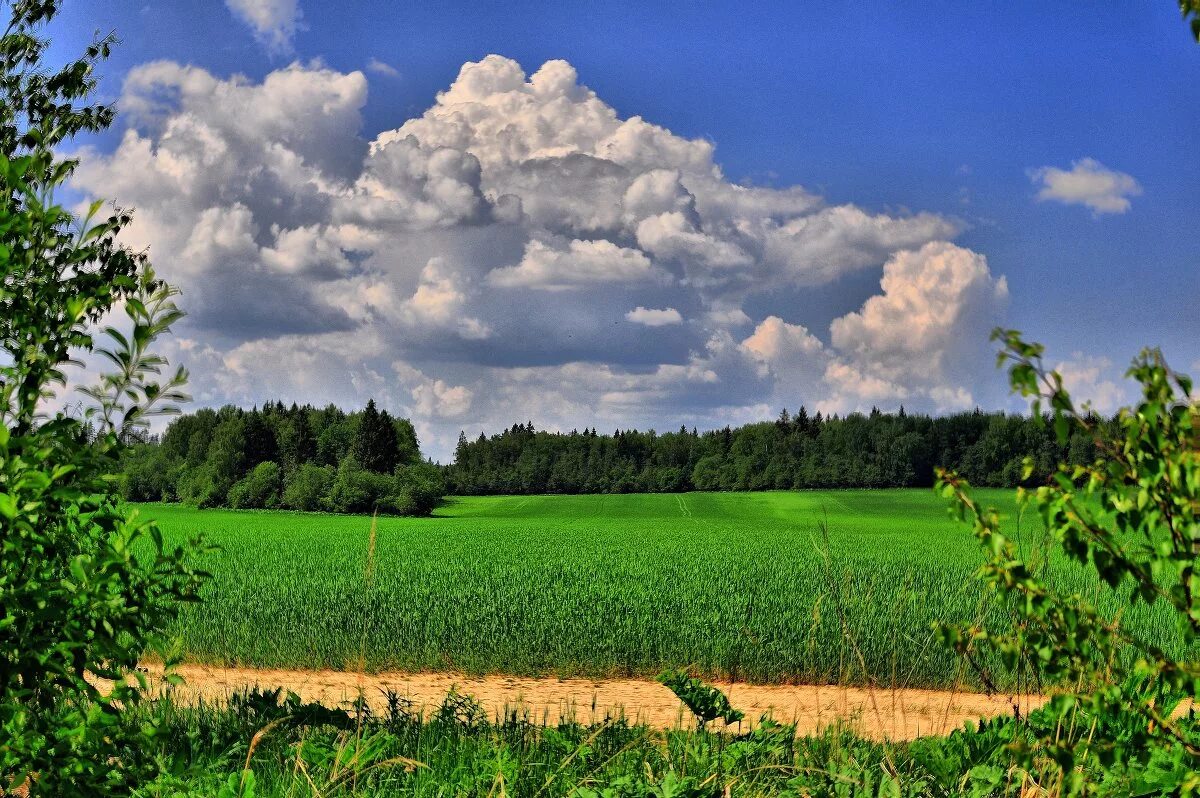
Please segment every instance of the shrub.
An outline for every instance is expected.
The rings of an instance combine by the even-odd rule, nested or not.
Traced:
[[[120,467],[122,476],[121,483],[121,495],[127,500],[136,502],[169,500],[172,496],[172,483],[165,458],[160,447],[142,445],[129,448],[121,458]]]
[[[235,509],[274,509],[280,505],[280,492],[282,485],[282,475],[280,467],[272,461],[265,461],[255,466],[246,477],[233,485],[229,492],[227,499],[229,506]]]
[[[375,506],[379,514],[405,516],[415,516],[428,514],[421,511],[420,507],[411,495],[403,490],[380,498]]]
[[[330,509],[330,493],[334,480],[334,471],[327,467],[306,463],[297,468],[288,479],[282,495],[282,505],[292,509],[307,511]]]
[[[210,470],[205,466],[186,473],[179,480],[176,486],[179,500],[184,503],[197,508],[208,508],[221,506],[225,499],[225,492],[220,489]]]
[[[399,470],[394,480],[393,497],[403,497],[403,502],[396,502],[396,508],[403,507],[394,511],[398,515],[429,515],[441,500],[445,492],[445,485],[441,470],[428,463],[418,463]]]
[[[352,456],[347,456],[340,465],[330,493],[330,504],[333,511],[347,513],[368,513],[376,510],[379,500],[394,493],[393,477],[363,470]]]

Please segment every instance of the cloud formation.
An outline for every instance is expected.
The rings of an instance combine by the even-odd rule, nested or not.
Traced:
[[[1130,197],[1140,196],[1143,190],[1137,180],[1130,175],[1107,167],[1092,158],[1084,158],[1073,162],[1070,170],[1047,166],[1030,171],[1031,180],[1040,187],[1037,197],[1038,201],[1053,200],[1064,204],[1081,205],[1091,208],[1094,214],[1123,214],[1131,208]]]
[[[275,54],[285,55],[292,53],[295,34],[302,24],[302,12],[299,6],[299,0],[225,0],[226,5],[233,14],[253,31],[257,40]]]
[[[1109,358],[1101,356],[1090,356],[1075,351],[1070,359],[1056,364],[1055,369],[1063,377],[1063,384],[1078,407],[1088,407],[1103,415],[1111,415],[1122,407],[1131,405],[1136,397],[1129,383],[1119,379]]]
[[[716,162],[713,142],[678,135],[639,116],[624,118],[582,83],[569,63],[551,60],[529,76],[511,59],[492,56],[468,65],[424,113],[367,141],[361,137],[367,82],[362,72],[341,73],[317,63],[294,63],[255,82],[164,61],[132,69],[120,100],[130,126],[113,152],[83,151],[75,187],[138,209],[129,242],[148,247],[161,274],[182,286],[189,316],[181,331],[197,397],[206,403],[288,400],[361,404],[370,396],[413,418],[431,454],[446,456],[461,429],[497,429],[528,418],[545,427],[713,425],[756,419],[802,403],[838,412],[904,403],[911,409],[958,409],[983,400],[979,377],[998,384],[986,352],[986,331],[1004,310],[1007,288],[981,255],[950,243],[961,229],[957,220],[933,213],[888,213],[827,201],[801,186],[769,187],[732,183]],[[830,285],[864,270],[882,272],[879,295],[847,305],[829,329],[811,330],[782,310],[756,319],[747,312],[760,299]]]
[[[626,313],[625,317],[628,321],[650,327],[658,327],[683,323],[682,315],[674,308],[652,309],[639,306]]]

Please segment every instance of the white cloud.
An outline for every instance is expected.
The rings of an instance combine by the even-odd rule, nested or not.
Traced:
[[[987,344],[988,332],[1000,319],[1009,299],[1005,277],[992,277],[985,256],[949,243],[936,241],[916,250],[898,252],[885,263],[881,294],[868,298],[859,310],[833,320],[830,329],[835,358],[826,369],[826,381],[835,389],[826,401],[827,406],[855,410],[886,399],[943,412],[967,409],[985,398],[973,392],[973,387],[995,385],[995,379],[983,378],[994,357]]]
[[[669,281],[669,275],[654,266],[642,251],[618,246],[607,240],[585,241],[573,240],[564,248],[557,248],[537,240],[529,241],[519,265],[494,270],[487,276],[488,283],[505,288],[525,288],[548,291],[562,291],[605,283],[627,284]]]
[[[1112,361],[1102,356],[1089,356],[1081,352],[1075,352],[1069,360],[1059,362],[1054,368],[1062,377],[1064,386],[1071,395],[1077,407],[1088,406],[1100,414],[1109,415],[1121,407],[1131,403],[1132,397],[1127,387],[1120,382],[1114,371]]]
[[[764,362],[777,364],[786,359],[798,356],[805,357],[815,357],[823,351],[823,345],[804,326],[787,323],[777,316],[769,316],[758,325],[752,334],[742,342],[741,346]]]
[[[1130,197],[1140,196],[1143,190],[1137,180],[1130,175],[1107,167],[1092,158],[1084,158],[1073,162],[1070,170],[1047,166],[1032,170],[1029,177],[1040,187],[1037,197],[1041,201],[1052,200],[1067,204],[1086,205],[1097,215],[1108,213],[1123,214],[1131,208]]]
[[[474,395],[471,389],[462,385],[450,385],[440,379],[431,379],[419,370],[402,361],[393,362],[393,369],[401,383],[411,386],[409,392],[413,401],[412,412],[419,417],[429,418],[452,419],[462,418],[470,411]]]
[[[682,316],[675,308],[655,309],[647,308],[639,305],[633,310],[626,313],[625,317],[628,321],[651,327],[657,327],[680,324],[683,320]]]
[[[371,57],[368,61],[366,68],[368,71],[381,76],[389,78],[397,79],[401,77],[400,71],[394,66],[375,57]]]
[[[74,188],[138,209],[127,239],[149,249],[161,275],[181,285],[189,316],[178,331],[190,342],[195,394],[205,403],[289,400],[360,404],[370,397],[412,417],[432,453],[445,456],[461,427],[493,429],[529,418],[546,427],[706,425],[755,419],[784,403],[846,409],[902,397],[911,409],[957,407],[979,400],[980,383],[1003,384],[979,350],[1004,301],[1004,278],[991,275],[982,256],[945,242],[960,230],[959,222],[933,213],[886,213],[826,201],[800,186],[775,188],[732,184],[716,163],[713,142],[681,137],[640,117],[623,119],[562,61],[550,61],[528,77],[515,61],[493,56],[467,65],[427,111],[368,142],[360,138],[368,84],[362,72],[341,73],[318,63],[289,65],[257,82],[163,61],[131,70],[120,102],[131,127],[110,153],[84,149]],[[809,330],[777,305],[783,297],[882,266],[881,295],[845,304],[831,330]]]
[[[480,340],[486,338],[491,334],[487,325],[465,314],[467,297],[461,284],[461,277],[448,267],[441,258],[432,258],[421,271],[419,284],[412,296],[403,303],[402,310],[410,324],[452,329],[465,340]]]
[[[302,12],[299,6],[299,0],[226,0],[226,5],[233,14],[250,27],[259,41],[275,54],[288,54],[292,52],[294,38],[297,31],[302,28]]]

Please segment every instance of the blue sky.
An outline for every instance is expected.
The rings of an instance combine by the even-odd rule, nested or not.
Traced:
[[[538,410],[547,426],[614,424],[722,423],[801,401],[847,411],[865,402],[948,411],[947,390],[974,404],[1005,405],[1000,376],[954,361],[977,357],[979,349],[935,352],[939,381],[904,381],[929,366],[898,361],[896,333],[879,327],[904,307],[901,279],[919,284],[925,265],[897,264],[890,300],[867,312],[891,255],[943,240],[986,261],[986,272],[957,295],[922,294],[935,312],[961,299],[961,314],[936,339],[983,337],[992,320],[1023,329],[1071,366],[1079,389],[1116,402],[1112,382],[1140,345],[1160,345],[1181,368],[1200,363],[1200,240],[1199,53],[1173,3],[1114,3],[1087,14],[1069,3],[960,4],[708,4],[463,4],[324,3],[269,0],[165,2],[69,2],[54,32],[58,57],[67,57],[95,30],[116,30],[124,41],[105,70],[103,92],[110,98],[154,95],[156,117],[132,118],[91,144],[97,167],[78,187],[91,195],[110,185],[124,124],[133,127],[159,159],[167,149],[162,119],[197,118],[219,131],[230,127],[203,117],[237,110],[215,106],[180,71],[148,80],[131,94],[124,78],[150,61],[198,67],[215,82],[240,74],[253,86],[297,61],[302,75],[361,75],[363,95],[348,98],[335,134],[347,140],[344,155],[426,113],[467,64],[494,53],[518,62],[528,77],[547,61],[563,59],[620,121],[638,115],[681,140],[707,140],[725,182],[785,190],[800,186],[828,208],[847,206],[898,226],[923,213],[946,221],[942,227],[896,230],[818,280],[801,250],[767,278],[765,254],[735,292],[705,289],[675,248],[627,230],[565,229],[528,211],[546,199],[516,191],[530,221],[502,228],[440,220],[435,234],[407,219],[353,258],[340,279],[391,281],[399,304],[441,287],[440,314],[411,317],[371,351],[347,352],[347,373],[335,378],[249,383],[244,362],[287,346],[334,347],[335,338],[302,341],[273,314],[242,330],[203,312],[221,281],[256,292],[246,274],[271,270],[249,254],[240,275],[182,269],[178,278],[201,312],[184,334],[197,361],[203,402],[254,401],[272,396],[349,403],[376,392],[416,418],[436,452],[462,427],[487,428]],[[349,215],[258,215],[259,193],[248,199],[215,189],[187,208],[194,213],[242,204],[255,213],[250,229],[257,252],[281,248],[270,230],[344,224]],[[650,263],[640,289],[600,276],[583,285],[582,249],[603,239]],[[652,163],[637,155],[638,167],[675,169],[701,209],[690,238],[756,223],[744,206],[719,219],[712,197],[675,162]],[[143,235],[168,276],[197,229],[171,234],[148,226]],[[478,141],[463,150],[483,163],[479,192],[490,203],[511,181]],[[316,336],[381,329],[388,314],[382,298],[373,313],[311,329]],[[157,193],[131,189],[112,198],[154,215]],[[709,370],[729,391],[692,383],[663,366]],[[633,307],[676,310],[682,321],[646,325]],[[499,275],[529,261],[531,240],[565,256]],[[713,336],[726,336],[751,362],[731,365]],[[844,366],[853,385],[879,384],[877,391],[840,392],[835,374]],[[536,284],[556,269],[574,270],[568,285]],[[735,306],[746,316],[735,323],[711,321]],[[484,262],[505,246],[516,247],[509,261]],[[520,401],[522,386],[547,398],[531,405]],[[294,271],[285,292],[312,288]],[[428,332],[449,322],[456,343]],[[857,312],[838,337],[829,325]],[[637,357],[605,354],[604,341]],[[447,142],[421,139],[422,153]],[[577,378],[578,393],[558,389]],[[657,367],[650,385],[637,381]]]

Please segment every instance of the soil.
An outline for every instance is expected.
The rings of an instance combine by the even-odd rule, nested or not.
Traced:
[[[493,718],[513,709],[533,721],[553,724],[566,717],[585,723],[621,716],[662,729],[691,726],[691,717],[678,699],[658,682],[640,679],[603,680],[511,677],[502,675],[476,676],[436,673],[365,673],[235,668],[190,664],[177,669],[187,682],[177,693],[184,701],[222,699],[239,689],[255,685],[268,688],[281,687],[300,695],[302,699],[336,706],[362,695],[373,708],[385,707],[385,691],[390,690],[412,701],[415,708],[431,714],[452,688],[476,698]],[[966,722],[1013,713],[1018,708],[1023,715],[1043,702],[1039,696],[987,696],[969,692],[806,685],[717,684],[744,713],[743,730],[767,713],[777,721],[797,723],[798,734],[811,734],[839,720],[863,735],[877,739],[907,740],[926,735],[948,733]]]

